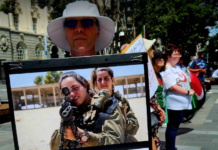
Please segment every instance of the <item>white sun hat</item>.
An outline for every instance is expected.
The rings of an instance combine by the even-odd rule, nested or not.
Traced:
[[[72,3],[68,4],[63,12],[63,16],[52,21],[51,21],[47,27],[47,31],[49,36],[53,43],[62,49],[66,51],[71,52],[70,47],[66,39],[66,36],[64,28],[64,24],[65,18],[74,17],[94,17],[98,19],[99,25],[99,37],[96,39],[95,44],[95,50],[96,52],[103,49],[109,45],[113,39],[115,29],[115,25],[113,21],[109,18],[108,17],[100,16],[99,12],[95,4],[90,3],[87,1],[77,1]]]
[[[145,39],[143,37],[143,41],[146,51],[147,52],[152,46],[156,41],[156,39],[151,40]]]

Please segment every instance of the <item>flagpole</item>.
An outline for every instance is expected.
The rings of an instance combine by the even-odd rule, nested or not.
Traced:
[[[47,59],[47,39],[45,31],[44,34],[44,41],[45,53],[45,59]]]
[[[46,18],[45,17],[47,16],[45,14],[47,13],[47,9],[44,8],[44,21],[45,19],[44,23],[44,41],[45,55],[45,59],[47,59],[47,43],[46,30]],[[45,11],[46,11],[46,12],[45,13]]]

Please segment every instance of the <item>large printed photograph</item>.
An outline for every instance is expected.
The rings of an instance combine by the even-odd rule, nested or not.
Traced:
[[[107,67],[57,71],[37,72],[21,74],[14,74],[10,75],[10,82],[13,104],[19,149],[58,149],[60,145],[61,135],[63,135],[63,148],[75,148],[107,145],[148,141],[147,107],[146,105],[145,90],[144,69],[143,65],[127,65],[125,66]],[[73,133],[81,133],[84,129],[87,134],[77,135]],[[62,124],[60,124],[62,117]]]

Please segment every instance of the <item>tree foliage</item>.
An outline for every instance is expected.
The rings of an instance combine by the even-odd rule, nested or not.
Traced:
[[[43,83],[43,77],[41,76],[36,76],[34,82],[36,85],[42,85]]]
[[[37,2],[38,6],[42,9],[47,6],[48,6],[51,0],[37,0]]]
[[[218,65],[218,58],[217,60],[218,56],[218,34],[214,35],[214,36],[210,38],[209,43],[205,48],[205,49],[209,55],[209,60],[210,64],[209,65],[213,67],[216,65]]]
[[[44,83],[46,84],[53,83],[57,83],[59,81],[60,77],[63,73],[64,72],[51,71],[49,73],[48,71],[44,79]]]
[[[137,32],[140,33],[144,24],[146,27],[147,36],[151,39],[156,38],[161,38],[164,45],[169,43],[173,43],[179,46],[182,46],[188,53],[192,55],[195,53],[196,45],[199,43],[205,43],[209,38],[209,31],[204,27],[210,26],[214,26],[216,21],[218,20],[218,15],[216,10],[217,6],[217,1],[205,0],[172,0],[174,1],[168,0],[147,0],[145,1],[138,1],[137,8]]]
[[[2,11],[6,14],[10,13],[14,13],[15,9],[16,0],[4,0],[3,4],[0,6],[0,11]]]
[[[42,85],[44,82],[44,84],[57,83],[59,81],[60,77],[63,73],[64,72],[59,71],[61,72],[54,71],[50,71],[44,76],[46,77],[40,76],[36,76],[34,80],[34,83],[37,85]]]

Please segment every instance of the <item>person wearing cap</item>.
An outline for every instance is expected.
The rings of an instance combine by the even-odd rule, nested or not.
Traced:
[[[110,44],[113,39],[115,29],[115,25],[113,21],[109,17],[100,16],[99,12],[95,4],[90,3],[86,1],[77,1],[67,5],[62,17],[56,19],[50,22],[47,28],[47,32],[52,42],[60,48],[66,51],[71,52],[71,57],[82,56],[86,56],[95,55],[95,52],[102,50]]]
[[[207,73],[206,70],[207,68],[206,63],[203,59],[204,54],[204,50],[203,49],[199,49],[201,50],[198,50],[198,58],[195,60],[193,60],[189,67],[189,70],[197,75],[197,76],[202,83],[205,81],[205,74]]]
[[[164,109],[165,106],[163,98],[164,97],[163,90],[163,80],[160,74],[160,72],[165,71],[166,67],[166,55],[164,54],[159,50],[155,50],[153,53],[152,64],[157,77],[158,81],[159,84],[157,89],[155,93],[156,97],[150,100],[153,108],[154,108],[154,112],[153,112],[159,119],[159,125],[152,126],[152,136],[155,141],[156,148],[159,149],[160,147],[160,142],[158,134],[158,130],[159,126],[160,125],[163,124],[166,118],[166,115]]]
[[[176,138],[177,132],[181,123],[183,119],[184,114],[184,110],[191,110],[192,108],[191,100],[192,100],[191,96],[195,93],[193,89],[191,89],[188,80],[189,80],[187,76],[181,69],[176,66],[181,56],[181,53],[180,53],[182,49],[173,44],[170,44],[166,46],[165,50],[165,54],[167,54],[167,57],[166,70],[160,73],[163,79],[164,84],[164,88],[167,90],[166,93],[166,99],[165,97],[166,104],[166,108],[168,115],[168,121],[166,130],[165,134],[166,142],[166,150],[176,150],[175,143],[176,145]]]

